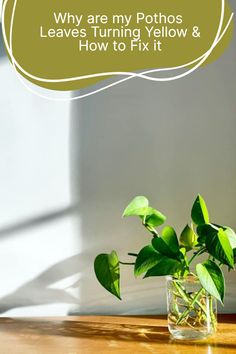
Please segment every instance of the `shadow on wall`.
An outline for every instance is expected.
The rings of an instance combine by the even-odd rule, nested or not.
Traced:
[[[83,306],[78,295],[78,288],[86,289],[86,272],[83,271],[91,266],[88,263],[93,256],[85,252],[82,254],[78,254],[59,262],[56,264],[50,267],[33,279],[27,282],[18,288],[13,292],[1,298],[0,303],[0,314],[3,314],[15,308],[28,307],[59,303],[66,304],[70,304],[72,309],[74,306],[76,309]],[[57,284],[55,287],[53,285],[68,278],[77,275],[77,280],[71,280],[70,284],[59,289]],[[89,303],[89,298],[87,301],[87,305],[93,307],[94,303]],[[105,298],[101,298],[101,303],[106,303],[106,295]],[[108,303],[107,307],[110,312],[112,310]],[[93,308],[94,314],[100,311]]]
[[[21,286],[11,293],[4,296],[0,299],[0,314],[3,314],[11,310],[23,307],[27,307],[45,305],[58,303],[74,305],[76,309],[79,305],[78,288],[86,289],[86,277],[85,279],[86,270],[91,267],[90,261],[93,257],[93,254],[88,255],[85,250],[82,254],[78,254],[63,260],[53,265],[31,280]],[[75,204],[68,207],[58,209],[48,213],[29,218],[1,228],[0,231],[0,236],[1,240],[4,238],[14,236],[21,232],[25,232],[42,226],[63,218],[76,215],[78,211],[78,206]],[[64,281],[66,280],[67,285],[62,285],[58,287],[58,282]],[[68,277],[73,277],[68,281]],[[92,306],[94,304],[87,304]]]
[[[49,287],[53,284],[71,276],[76,275],[85,263],[85,255],[75,255],[56,264],[46,270],[30,281],[24,284],[13,292],[5,296],[0,299],[0,315],[15,308],[43,305],[44,304],[52,304],[56,302],[70,304],[78,304],[78,298],[68,292],[68,288],[65,289],[51,288]],[[40,227],[46,223],[46,224],[73,214],[77,208],[76,205],[56,210],[49,213],[30,218],[5,227],[0,229],[0,234],[1,240],[5,237],[9,237],[21,232]],[[79,282],[83,282],[83,277],[81,274]],[[73,284],[69,288],[74,288]],[[75,286],[78,287],[78,281]]]
[[[2,33],[2,28],[0,23],[0,60],[1,60],[6,57],[6,54],[4,45]]]
[[[0,234],[1,240],[3,237],[7,237],[18,233],[24,231],[26,231],[32,228],[39,227],[47,223],[53,222],[53,221],[67,217],[68,215],[72,215],[76,212],[77,208],[76,204],[68,207],[58,209],[47,213],[22,220],[12,224],[0,228]]]
[[[83,269],[83,268],[86,263],[87,255],[80,255],[78,254],[62,261],[54,265],[43,272],[31,281],[27,282],[10,294],[1,298],[0,305],[0,314],[4,313],[15,308],[34,306],[57,303],[78,304],[78,298],[76,295],[76,291],[71,293],[70,291],[75,287],[76,288],[83,283],[83,275],[75,284],[71,284],[68,288],[61,289],[50,287],[53,284],[71,276],[80,273],[79,270]]]

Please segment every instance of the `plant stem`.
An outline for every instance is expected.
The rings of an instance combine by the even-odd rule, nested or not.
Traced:
[[[174,282],[174,284],[181,298],[185,300],[186,303],[190,304],[193,299],[187,294],[185,290],[181,285],[176,282]],[[196,302],[198,305],[202,310],[205,314],[206,316],[207,314],[206,309],[204,307],[198,299],[197,298]]]
[[[139,255],[135,253],[128,253],[129,256],[132,256],[137,257]]]
[[[198,250],[198,251],[194,253],[192,257],[189,261],[189,266],[195,258],[197,256],[204,252],[205,252],[206,248],[204,247]]]
[[[185,291],[181,286],[181,285],[174,281],[174,284],[177,290],[180,295],[180,297],[184,299],[187,303],[189,303],[189,299]]]
[[[196,294],[189,305],[187,309],[185,310],[177,321],[176,323],[177,325],[181,323],[188,315],[191,311],[193,307],[193,305],[197,302],[198,298],[204,290],[204,288],[201,288]]]
[[[147,224],[143,223],[144,226],[148,231],[152,233],[153,237],[159,237],[159,235],[157,231],[152,227],[148,226]]]
[[[213,311],[213,299],[211,295],[209,299],[210,317],[211,323],[213,327],[214,331],[216,330],[217,322],[215,315]]]
[[[135,265],[135,263],[123,262],[119,261],[119,264],[126,265]]]

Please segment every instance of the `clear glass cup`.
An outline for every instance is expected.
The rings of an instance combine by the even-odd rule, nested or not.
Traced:
[[[189,340],[202,339],[216,332],[217,324],[217,302],[215,298],[210,295],[205,291],[196,277],[191,275],[184,279],[178,279],[168,276],[167,279],[167,296],[168,318],[168,327],[170,332],[175,339]]]

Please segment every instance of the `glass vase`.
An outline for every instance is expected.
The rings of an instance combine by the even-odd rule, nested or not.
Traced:
[[[176,279],[172,277],[167,277],[167,296],[168,318],[168,325],[169,331],[175,339],[187,340],[202,339],[216,332],[217,322],[217,303],[216,299],[206,292],[196,276],[189,276],[184,279]]]

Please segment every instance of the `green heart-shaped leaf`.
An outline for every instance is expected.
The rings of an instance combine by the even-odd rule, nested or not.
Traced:
[[[123,213],[123,217],[130,216],[141,216],[146,215],[148,204],[149,206],[149,202],[147,198],[143,196],[137,196],[132,200],[126,208]]]
[[[236,235],[234,231],[234,230],[227,226],[224,226],[216,224],[208,224],[213,228],[219,230],[219,229],[223,229],[228,238],[229,241],[232,248],[232,249],[236,248]]]
[[[210,224],[207,224],[203,225],[199,225],[197,228],[198,239],[198,243],[203,244],[205,244],[207,238],[212,238],[219,229],[216,225]]]
[[[166,218],[162,213],[155,209],[150,207],[148,207],[145,214],[143,219],[146,225],[151,226],[149,227],[154,227],[162,225],[165,222]]]
[[[145,247],[139,252],[139,253],[136,259],[135,266],[134,270],[135,276],[139,276],[147,271],[158,263],[159,263],[162,258],[162,255],[155,250],[152,246],[153,245],[149,245]]]
[[[227,236],[230,243],[232,249],[236,248],[236,235],[233,229],[229,228],[230,227],[225,227],[224,231]]]
[[[170,226],[166,226],[163,230],[162,232],[162,236],[160,237],[153,238],[152,243],[153,247],[161,254],[171,258],[178,259],[179,252],[179,248],[178,239],[174,229]]]
[[[191,250],[196,244],[197,242],[197,237],[195,233],[192,228],[189,227],[189,225],[186,225],[186,226],[182,232],[180,236],[180,245],[184,246],[187,251]]]
[[[208,237],[206,237],[206,247],[208,251],[211,255],[222,263],[227,265],[231,268],[235,267],[234,266],[234,260],[233,251],[231,246],[227,235],[223,229],[218,229],[220,230],[217,230]]]
[[[206,204],[204,200],[201,195],[198,195],[194,203],[192,208],[191,215],[193,222],[197,225],[209,224],[209,216]]]
[[[112,251],[111,254],[101,254],[97,256],[94,262],[94,268],[96,276],[101,285],[107,290],[121,300],[120,293],[120,275],[119,260],[117,255],[115,251]]]
[[[148,270],[144,277],[145,278],[153,276],[159,276],[174,275],[178,273],[182,268],[182,267],[181,263],[174,259],[166,257],[167,256],[162,256],[161,260],[152,268]]]
[[[196,271],[199,279],[202,285],[207,292],[223,303],[224,299],[225,289],[225,283],[223,274],[221,270],[216,263],[210,260],[209,260],[200,265],[200,263],[196,265]]]

